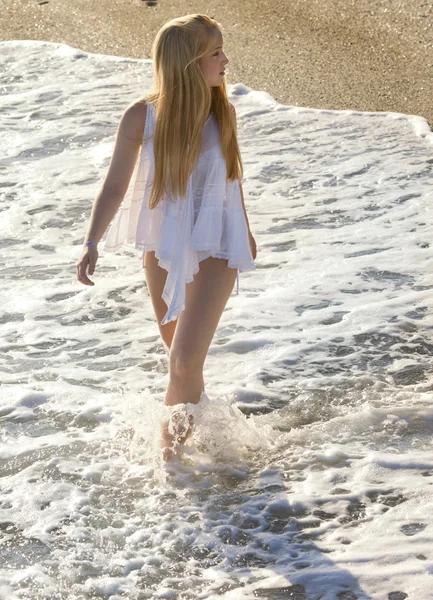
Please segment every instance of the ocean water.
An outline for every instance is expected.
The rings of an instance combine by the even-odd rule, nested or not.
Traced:
[[[195,412],[195,429],[180,459],[164,464],[157,450],[167,376],[167,358],[156,324],[140,261],[131,249],[117,255],[100,252],[92,288],[76,281],[76,268],[93,201],[106,173],[117,125],[124,108],[151,86],[152,62],[89,54],[61,44],[22,41],[1,43],[0,273],[2,284],[0,315],[0,598],[4,600],[163,599],[427,600],[433,597],[433,432],[432,203],[433,135],[422,116],[326,110],[280,105],[270,95],[238,84],[230,86],[230,97],[236,108],[245,173],[244,186],[248,215],[258,246],[255,272],[241,274],[239,295],[230,296],[205,362],[206,393]]]

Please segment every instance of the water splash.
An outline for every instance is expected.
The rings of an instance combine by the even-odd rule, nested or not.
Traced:
[[[170,407],[163,404],[147,389],[139,395],[127,394],[122,409],[117,419],[113,445],[128,459],[131,468],[142,466],[153,466],[155,480],[166,481],[166,473],[187,466],[199,471],[212,469],[245,467],[244,462],[253,451],[273,448],[271,426],[259,424],[254,416],[246,417],[230,398],[221,396],[211,398],[204,391],[198,404],[188,403]],[[182,444],[178,445],[178,455],[173,458],[168,466],[164,460],[161,448],[161,426],[168,421],[169,432],[173,434],[180,429],[186,430],[190,423],[193,423],[190,437]]]

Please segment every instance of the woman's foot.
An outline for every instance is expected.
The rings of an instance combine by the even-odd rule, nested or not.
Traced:
[[[172,413],[169,421],[164,421],[161,426],[161,441],[160,446],[163,453],[164,460],[168,460],[180,454],[179,450],[179,446],[183,445],[190,436],[192,432],[193,421],[193,415],[187,415],[186,407],[183,403],[182,405],[175,405],[170,407]]]

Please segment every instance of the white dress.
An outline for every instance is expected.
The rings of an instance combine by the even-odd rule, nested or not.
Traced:
[[[255,270],[255,264],[250,250],[247,225],[243,209],[239,181],[226,181],[226,164],[221,151],[219,129],[214,115],[209,116],[203,129],[202,150],[198,163],[189,178],[185,197],[176,197],[174,202],[164,197],[152,211],[148,207],[154,171],[153,134],[156,112],[152,103],[147,102],[146,120],[141,151],[126,195],[110,226],[105,240],[104,251],[117,252],[124,246],[130,246],[141,251],[141,259],[145,251],[154,250],[159,266],[163,267],[168,273],[162,297],[169,308],[162,321],[163,325],[176,319],[185,306],[186,284],[192,281],[199,268],[199,262],[211,256],[228,260],[228,266],[241,272]]]

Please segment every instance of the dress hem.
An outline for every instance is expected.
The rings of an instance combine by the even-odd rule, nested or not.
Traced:
[[[162,298],[167,306],[167,311],[165,315],[161,321],[161,326],[173,321],[177,320],[178,316],[185,308],[185,303],[183,303],[177,307],[170,310],[170,299],[164,291],[162,293]],[[157,255],[155,249],[155,256],[158,261],[158,265],[169,273],[169,269],[163,263],[164,261]],[[239,272],[243,272],[239,268],[228,265],[228,268],[235,268],[237,271],[237,288],[236,295],[239,295]],[[197,267],[199,268],[192,274],[191,278],[185,280],[185,285],[192,282],[199,271],[201,267]],[[224,257],[214,256],[214,254],[222,254],[220,253],[214,253],[209,256],[217,258],[222,258]],[[204,257],[198,261],[199,265],[204,260],[210,257]],[[171,312],[173,316],[168,317],[168,312]],[[255,264],[253,269],[255,271]]]
[[[247,262],[241,262],[236,256],[229,253],[219,252],[206,249],[199,249],[193,248],[194,252],[206,252],[210,255],[201,259],[200,258],[199,263],[209,257],[220,258],[228,261],[228,267],[237,269],[241,272],[247,272],[256,270],[256,265],[253,263]],[[158,251],[154,244],[141,244],[135,245],[122,242],[115,246],[104,246],[104,251],[111,253],[117,253],[122,248],[134,251],[140,251],[140,256],[143,260],[145,251]]]

